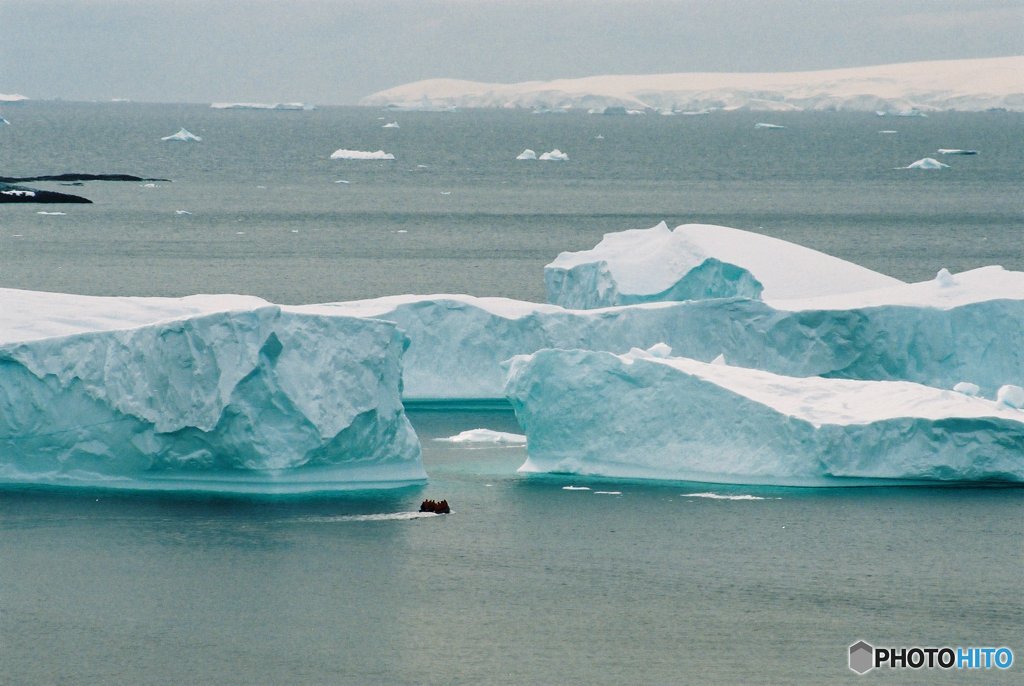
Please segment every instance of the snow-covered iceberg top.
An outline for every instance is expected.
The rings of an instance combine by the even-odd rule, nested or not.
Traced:
[[[191,141],[201,141],[202,138],[190,132],[184,128],[181,128],[178,132],[161,138],[161,140],[168,141],[188,142]]]
[[[330,159],[358,160],[394,160],[395,156],[382,150],[372,151],[364,151],[345,149],[337,149],[330,155]]]
[[[518,156],[517,154],[516,160],[537,160],[537,154],[534,150],[527,148],[522,151]]]
[[[245,296],[195,296],[188,298],[103,298],[0,289],[0,481],[147,489],[175,489],[277,493],[336,490],[401,485],[425,480],[418,442],[400,404],[401,356],[407,341],[392,323],[308,311],[299,313]]]
[[[756,233],[715,225],[687,224],[672,230],[663,222],[652,228],[609,233],[592,249],[578,252],[563,252],[545,268],[544,274],[549,302],[572,308],[584,309],[658,301],[732,297],[736,296],[772,300],[860,291],[899,285],[899,280],[806,247]]]
[[[507,84],[485,83],[450,79],[433,79],[406,84],[367,96],[359,103],[366,106],[396,106],[406,108],[442,108],[467,107],[553,109],[571,107],[585,110],[610,108],[670,110],[745,109],[770,111],[805,110],[842,110],[907,112],[925,110],[981,111],[996,108],[1024,112],[1024,56],[905,63],[820,71],[777,73],[686,73],[647,75],[612,75]]]
[[[941,162],[931,157],[926,157],[912,163],[902,168],[908,169],[937,170],[950,167],[950,165]]]
[[[1009,405],[912,383],[787,377],[762,371],[652,355],[639,350],[622,355],[590,351],[546,350],[511,360],[506,390],[528,439],[528,459],[519,471],[577,474],[610,477],[813,486],[842,484],[851,478],[924,481],[1024,481],[1024,412]]]
[[[209,106],[213,109],[235,109],[258,110],[299,111],[306,111],[315,109],[314,105],[309,105],[300,102],[282,103],[263,103],[241,102],[233,103],[213,103]]]

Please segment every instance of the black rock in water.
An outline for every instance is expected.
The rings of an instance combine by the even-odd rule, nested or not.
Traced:
[[[23,177],[6,177],[0,176],[0,182],[9,183],[40,181],[130,181],[139,182],[146,181],[151,182],[156,181],[169,182],[169,179],[155,178],[147,178],[124,174],[99,174],[77,173],[66,173],[55,175],[46,175]]]

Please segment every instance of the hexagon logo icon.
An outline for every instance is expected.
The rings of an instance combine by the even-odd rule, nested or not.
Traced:
[[[865,641],[861,640],[849,646],[849,668],[853,671],[862,675],[873,669],[873,647]]]

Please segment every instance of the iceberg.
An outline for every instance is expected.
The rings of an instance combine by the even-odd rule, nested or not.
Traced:
[[[785,129],[785,126],[769,123],[759,122],[754,125],[756,129]]]
[[[543,161],[567,161],[569,158],[568,154],[564,153],[557,148],[542,154],[536,159]]]
[[[660,302],[586,310],[505,299],[452,295],[397,296],[316,306],[346,316],[375,318],[393,322],[411,339],[404,358],[404,399],[412,401],[492,400],[504,398],[502,362],[516,355],[529,354],[545,348],[579,348],[624,353],[634,347],[647,348],[664,341],[678,355],[709,362],[720,356],[731,365],[769,370],[783,375],[910,381],[947,389],[964,380],[977,385],[991,397],[1002,384],[1024,385],[1024,273],[989,267],[953,275],[950,286],[936,280],[895,286],[855,293],[768,302],[746,298],[728,298],[675,302]]]
[[[378,150],[373,152],[344,149],[337,149],[330,155],[330,159],[356,160],[394,160],[395,156],[382,150]]]
[[[936,151],[940,154],[945,155],[959,155],[963,156],[978,155],[978,150],[962,149],[941,149],[941,148]]]
[[[393,121],[394,122],[390,122],[383,125],[382,128],[391,129],[395,129],[400,128],[399,124],[397,122]]]
[[[0,289],[0,482],[138,489],[172,489],[269,493],[304,492],[405,485],[425,480],[418,441],[400,403],[401,357],[407,341],[392,323],[317,312],[315,307],[300,313],[252,297],[224,295],[177,298],[107,298]]]
[[[0,102],[6,102],[11,103],[23,101],[28,100],[26,96],[18,94],[8,94],[0,93]]]
[[[658,301],[734,297],[789,299],[814,294],[827,295],[900,285],[900,281],[832,256],[782,240],[733,228],[699,224],[686,224],[671,230],[662,222],[652,228],[609,233],[593,249],[579,252],[564,252],[544,268],[544,276],[549,302],[569,308],[586,309]]]
[[[264,110],[287,111],[307,111],[315,109],[314,106],[299,102],[285,103],[256,103],[238,102],[236,103],[213,103],[209,106],[213,109],[234,110],[240,109],[245,110]]]
[[[641,75],[600,75],[583,78],[513,83],[489,83],[452,79],[432,79],[405,84],[369,95],[359,102],[364,106],[389,106],[396,109],[512,108],[539,111],[565,111],[568,107],[586,111],[620,113],[664,110],[702,113],[713,110],[797,111],[810,110],[878,112],[895,116],[923,116],[926,111],[984,111],[996,108],[1024,112],[1024,86],[1019,75],[1024,72],[1024,56],[992,58],[928,61],[817,71],[769,73],[726,73],[708,72]]]
[[[182,128],[174,134],[160,138],[161,140],[168,141],[184,142],[197,141],[201,141],[202,138],[191,133],[184,128]]]
[[[912,383],[789,377],[752,369],[708,364],[685,358],[662,358],[638,349],[623,355],[583,350],[545,350],[511,360],[506,391],[528,439],[528,458],[519,471],[526,473],[557,473],[605,477],[807,486],[855,485],[854,479],[924,482],[975,481],[1024,481],[1024,412],[1012,406]]]
[[[535,151],[531,149],[527,148],[516,157],[516,160],[537,160],[537,155]]]
[[[900,168],[903,169],[912,169],[933,170],[937,170],[950,167],[951,166],[941,162],[933,158],[927,157],[916,161],[905,167]]]
[[[436,441],[471,445],[503,445],[514,446],[526,444],[526,437],[520,434],[501,432],[483,428],[478,428],[465,431],[453,436],[435,439]]]

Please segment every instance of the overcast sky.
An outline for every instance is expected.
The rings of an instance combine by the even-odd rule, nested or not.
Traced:
[[[594,75],[694,71],[782,71],[857,66],[921,60],[1024,55],[1024,0],[107,0],[0,0],[0,93],[20,93],[30,97],[96,101],[117,98],[156,102],[299,101],[316,104],[351,104],[374,91],[425,78],[445,77],[504,82]]]

